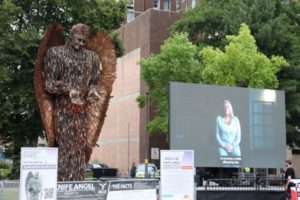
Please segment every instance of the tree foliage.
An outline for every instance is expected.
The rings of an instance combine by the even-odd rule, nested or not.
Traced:
[[[168,89],[170,81],[177,81],[193,83],[199,83],[201,78],[200,76],[201,67],[198,54],[197,47],[190,42],[189,41],[186,34],[174,34],[172,37],[165,41],[164,45],[162,45],[160,54],[155,55],[147,59],[142,60],[141,64],[142,68],[142,75],[144,79],[149,87],[149,97],[156,107],[156,116],[149,123],[147,128],[150,133],[168,133]],[[142,96],[139,99],[140,102],[144,102],[144,100],[148,98]]]
[[[202,78],[205,83],[222,85],[247,87],[262,88],[278,88],[278,82],[276,74],[283,66],[287,66],[288,64],[283,57],[274,56],[270,59],[262,53],[258,52],[254,37],[252,36],[248,27],[246,24],[242,24],[238,36],[225,36],[229,43],[226,47],[224,51],[210,47],[205,47],[201,52],[203,65]]]
[[[249,26],[254,37],[257,43],[258,49],[267,56],[276,55],[281,55],[289,62],[290,67],[282,69],[277,75],[279,82],[279,88],[285,91],[286,95],[287,142],[291,145],[296,144],[300,145],[300,135],[297,131],[297,125],[299,128],[300,112],[300,62],[300,14],[300,1],[278,0],[228,0],[224,1],[214,0],[204,0],[198,7],[186,13],[184,17],[175,24],[172,28],[173,32],[187,32],[191,40],[200,46],[211,45],[223,49],[226,43],[225,35],[232,35],[237,33],[241,23],[245,23]]]
[[[59,22],[64,26],[66,31],[74,24],[79,22],[88,24],[95,30],[103,30],[109,32],[119,27],[121,23],[125,20],[126,12],[126,0],[119,1],[113,0],[96,0],[82,1],[60,0],[39,0],[35,1],[13,0],[0,0],[0,76],[0,142],[6,145],[8,154],[14,160],[14,164],[13,176],[17,176],[20,147],[25,146],[35,146],[37,142],[37,137],[42,134],[42,129],[39,115],[33,92],[33,81],[34,63],[39,43],[48,25],[54,22]]]

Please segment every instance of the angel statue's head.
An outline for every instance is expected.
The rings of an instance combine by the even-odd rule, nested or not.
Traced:
[[[89,26],[81,23],[73,25],[70,32],[71,32],[71,45],[75,50],[79,50],[83,48],[86,44],[87,40],[89,37],[90,32],[89,30]]]

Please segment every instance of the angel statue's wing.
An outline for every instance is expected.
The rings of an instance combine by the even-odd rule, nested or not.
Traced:
[[[34,89],[36,98],[40,112],[42,121],[48,142],[48,146],[52,147],[56,145],[55,136],[54,125],[53,114],[54,114],[52,97],[44,89],[44,85],[45,81],[42,73],[43,69],[44,62],[44,58],[48,49],[53,46],[57,46],[65,44],[64,43],[63,28],[60,24],[55,23],[55,24],[50,25],[41,42],[38,49],[37,57],[35,65],[34,80]]]
[[[86,151],[86,162],[88,162],[93,148],[96,144],[102,128],[108,107],[110,98],[110,95],[112,91],[112,86],[115,80],[116,76],[116,55],[114,45],[112,41],[109,36],[104,33],[98,32],[95,36],[90,39],[87,45],[87,48],[94,51],[98,54],[101,61],[102,66],[101,73],[101,77],[97,85],[100,87],[100,96],[99,100],[92,104],[89,104],[87,108],[88,121],[87,124],[87,139],[89,146]]]

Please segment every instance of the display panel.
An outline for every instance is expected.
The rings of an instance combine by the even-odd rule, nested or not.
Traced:
[[[247,88],[215,86],[198,84],[191,84],[170,82],[169,111],[170,145],[171,149],[193,149],[195,153],[195,165],[201,167],[242,167],[271,168],[282,167],[284,163],[285,157],[286,132],[285,125],[285,111],[284,92],[276,90],[257,89]]]

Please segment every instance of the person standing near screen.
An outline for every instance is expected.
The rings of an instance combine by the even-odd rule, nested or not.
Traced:
[[[289,160],[287,160],[286,163],[285,175],[284,179],[286,192],[286,199],[290,199],[291,197],[291,189],[293,186],[294,188],[296,184],[291,180],[296,178],[295,175],[295,171],[292,165],[292,162]]]
[[[232,106],[230,102],[231,101],[225,100],[224,103],[224,116],[218,116],[216,120],[216,137],[219,147],[219,154],[221,157],[232,156],[240,157],[241,155],[240,145],[241,139],[241,129],[239,120],[234,114]]]
[[[287,160],[286,163],[285,178],[286,182],[287,181],[291,179],[295,179],[295,171],[293,167],[292,166],[292,162],[289,160]]]

